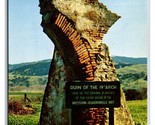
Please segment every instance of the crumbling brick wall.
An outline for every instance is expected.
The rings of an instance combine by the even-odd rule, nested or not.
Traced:
[[[51,64],[51,68],[49,72],[49,79],[46,88],[42,108],[40,120],[41,125],[81,125],[108,125],[108,109],[104,108],[75,109],[65,109],[65,85],[66,81],[118,81],[114,65],[111,57],[109,53],[109,49],[107,45],[101,41],[102,39],[109,29],[120,17],[108,10],[104,5],[100,3],[96,0],[73,0],[40,0],[40,12],[42,15],[42,24],[43,30],[52,41],[55,45],[55,50],[53,59]],[[132,125],[134,124],[131,117],[126,105],[124,95],[121,89],[121,105],[119,109],[115,109],[115,125]],[[73,119],[71,124],[71,114]]]

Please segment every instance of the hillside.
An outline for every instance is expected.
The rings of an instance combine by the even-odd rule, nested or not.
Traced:
[[[131,97],[128,98],[135,98],[135,94],[137,95],[142,93],[144,94],[143,97],[139,97],[142,98],[146,98],[147,84],[147,59],[145,58],[138,58],[122,57],[117,56],[113,57],[114,62],[118,78],[119,78],[121,85],[126,94],[127,92]],[[9,84],[10,88],[13,87],[20,86],[24,86],[28,87],[34,85],[46,85],[47,82],[49,69],[51,60],[49,59],[45,60],[35,62],[23,63],[19,64],[9,65]]]
[[[111,57],[113,58],[114,62],[118,63],[131,64],[147,64],[147,58],[136,58],[130,57],[116,56]]]
[[[17,75],[19,74],[25,76],[25,75],[28,76],[41,76],[48,75],[48,73],[50,65],[51,60],[49,59],[45,60],[35,62],[23,63],[19,64],[9,65],[9,73],[14,74],[12,75]]]
[[[9,64],[9,73],[11,73],[15,75],[21,74],[19,75],[35,76],[39,76],[48,75],[48,73],[50,65],[51,59],[46,59],[48,60],[43,60],[39,61],[26,63],[14,64]],[[115,56],[114,55],[113,60],[115,64],[116,69],[122,68],[126,66],[131,66],[137,64],[147,64],[147,59],[145,58],[137,58],[125,57]]]

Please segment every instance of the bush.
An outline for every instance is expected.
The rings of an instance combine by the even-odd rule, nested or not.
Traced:
[[[147,88],[143,88],[139,89],[132,89],[124,90],[126,98],[126,100],[142,100],[147,98]]]
[[[18,114],[20,110],[21,112],[22,108],[22,103],[20,101],[16,100],[17,101],[12,101],[8,103],[8,109],[9,113],[11,113]]]
[[[29,105],[23,106],[25,105],[21,104],[23,103],[17,100],[13,101],[10,101],[8,105],[8,108],[9,114],[16,114],[20,115],[33,114],[35,112],[33,108]]]

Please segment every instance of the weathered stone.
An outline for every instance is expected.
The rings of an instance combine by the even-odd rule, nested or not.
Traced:
[[[40,0],[40,13],[43,15],[41,24],[43,28],[43,30],[53,42],[56,48],[54,52],[54,55],[49,73],[49,77],[45,92],[40,119],[40,124],[43,125],[93,125],[108,125],[108,109],[104,108],[73,109],[71,110],[65,108],[65,83],[68,81],[118,81],[117,75],[115,69],[112,59],[110,55],[108,46],[101,41],[104,35],[108,30],[120,17],[106,8],[106,6],[96,0]],[[115,125],[132,125],[134,124],[131,117],[125,102],[125,97],[121,88],[121,104],[120,108],[115,109]],[[70,119],[72,114],[72,120]]]

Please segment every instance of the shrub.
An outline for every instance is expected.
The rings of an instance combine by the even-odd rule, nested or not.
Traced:
[[[130,89],[124,90],[126,98],[126,100],[142,100],[147,98],[147,88],[142,88],[138,89]]]
[[[31,107],[30,108],[30,104],[28,108],[28,106],[25,106],[22,104],[23,103],[17,100],[14,101],[10,101],[8,105],[8,110],[10,114],[16,114],[20,115],[31,114],[35,113],[34,109]]]

